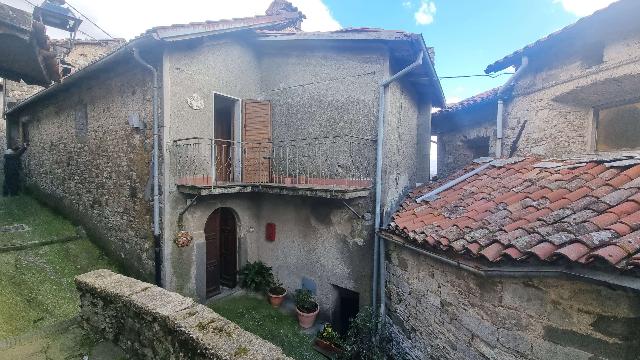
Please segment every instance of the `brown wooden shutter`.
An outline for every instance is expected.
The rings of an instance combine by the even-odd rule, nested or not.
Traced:
[[[242,140],[244,145],[243,160],[243,182],[250,183],[264,183],[271,182],[271,156],[272,148],[271,105],[269,101],[247,100],[243,100],[243,129]]]

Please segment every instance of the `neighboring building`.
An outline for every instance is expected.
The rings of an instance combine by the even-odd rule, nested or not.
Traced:
[[[469,100],[434,117],[434,127],[445,150],[439,155],[451,177],[413,190],[382,235],[389,243],[385,307],[397,337],[416,359],[637,359],[640,342],[638,335],[640,312],[640,114],[637,102],[640,84],[640,25],[636,18],[640,11],[639,1],[622,0],[489,66],[490,73],[515,65],[519,72],[499,90]],[[496,127],[499,101],[503,103],[504,140],[500,141]],[[503,159],[469,161],[470,157],[497,153]]]
[[[437,174],[439,178],[448,176],[467,165],[477,158],[495,155],[497,99],[499,88],[495,88],[448,106],[435,113],[432,118],[432,133],[437,136]]]
[[[108,40],[75,40],[71,47],[68,40],[51,40],[50,43],[54,50],[59,56],[64,58],[62,69],[64,76],[68,75],[83,68],[107,54],[124,43],[124,39],[112,39]],[[29,85],[22,81],[18,82],[6,80],[6,100],[8,108],[32,96],[44,88],[37,85]]]
[[[165,287],[204,301],[237,282],[236,272],[245,262],[261,260],[268,264],[288,289],[314,288],[323,311],[344,329],[347,318],[370,300],[374,232],[376,143],[381,82],[416,61],[416,68],[387,87],[384,104],[385,135],[382,183],[382,214],[389,218],[411,187],[428,180],[431,105],[443,107],[444,98],[427,49],[421,35],[375,29],[349,29],[323,33],[299,31],[304,16],[286,1],[276,0],[264,16],[155,28],[61,82],[15,106],[9,113],[8,126],[29,139],[32,145],[24,159],[28,185],[80,221],[114,258],[121,260],[133,274],[146,279],[162,273]],[[135,53],[159,71],[159,158],[158,165],[160,222],[154,222],[152,165],[154,96],[152,71],[134,58]],[[188,247],[177,247],[175,240],[179,230],[189,231],[195,240]],[[163,234],[154,238],[153,223]]]

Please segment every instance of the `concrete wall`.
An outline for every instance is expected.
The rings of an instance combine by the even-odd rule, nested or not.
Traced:
[[[392,245],[389,251],[387,292],[389,311],[398,338],[411,353],[414,359],[515,359],[519,360],[596,359],[637,360],[640,339],[637,325],[640,320],[640,294],[579,281],[559,278],[482,278],[433,260],[409,250]]]
[[[151,279],[154,271],[153,244],[148,196],[148,188],[151,150],[151,104],[152,100],[149,74],[132,60],[128,60],[95,77],[91,77],[69,90],[57,93],[48,99],[40,101],[12,117],[12,122],[25,121],[28,128],[31,146],[24,156],[24,169],[27,183],[42,199],[61,209],[83,225],[92,236],[114,259],[124,263],[130,273],[144,279]],[[86,105],[87,115],[86,135],[79,134],[76,124],[76,111]],[[128,117],[136,113],[146,125],[146,130],[138,130],[129,126]]]
[[[359,219],[338,200],[325,200],[309,198],[262,194],[231,194],[216,196],[195,205],[186,214],[184,220],[185,230],[191,231],[194,236],[194,244],[186,248],[174,248],[171,264],[176,270],[176,287],[179,292],[205,301],[205,253],[204,224],[211,213],[218,208],[225,207],[233,209],[237,216],[239,244],[238,257],[240,265],[260,260],[273,267],[274,274],[281,280],[290,293],[301,287],[303,277],[313,280],[317,287],[317,297],[323,312],[331,316],[337,297],[337,290],[333,285],[359,292],[362,305],[368,303],[369,299],[372,248],[370,240],[373,235],[373,222]],[[350,206],[360,212],[366,212],[371,206],[367,199],[349,201]],[[276,223],[276,242],[268,242],[265,238],[266,223]]]
[[[627,38],[610,40],[603,49],[603,63],[593,65],[588,50],[576,51],[571,54],[545,54],[544,58],[531,57],[530,61],[531,67],[516,85],[513,99],[506,104],[503,155],[507,155],[512,143],[516,141],[520,132],[520,139],[517,143],[517,154],[527,154],[564,157],[593,151],[594,124],[591,111],[594,106],[636,98],[640,84],[640,35]],[[588,94],[588,86],[600,86],[590,100],[572,92],[580,88]]]
[[[280,348],[248,332],[204,306],[195,303],[190,299],[146,283],[105,270],[97,270],[76,277],[76,286],[80,294],[80,317],[84,326],[98,336],[113,342],[121,347],[130,358],[140,359],[247,359],[290,360]]]

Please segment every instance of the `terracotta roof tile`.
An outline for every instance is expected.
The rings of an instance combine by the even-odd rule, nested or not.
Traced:
[[[412,191],[393,218],[393,221],[387,230],[424,246],[430,246],[436,251],[452,250],[465,256],[497,262],[507,259],[517,262],[530,258],[540,264],[557,262],[561,258],[587,267],[598,259],[619,268],[640,270],[640,188],[627,185],[640,178],[640,165],[614,165],[596,161],[576,162],[554,160],[550,167],[537,168],[540,159],[530,158],[523,161],[502,161],[442,192],[435,199],[418,204],[415,199],[449,181],[445,178],[437,183],[422,186]],[[458,177],[481,165],[474,164],[453,176]]]
[[[588,220],[599,227],[599,228],[604,229],[609,226],[617,222],[619,218],[616,214],[612,213],[604,213],[606,214],[601,214],[591,219]]]
[[[628,201],[614,207],[614,208],[609,209],[608,211],[615,214],[620,217],[621,217],[640,211],[640,204],[637,203],[632,201]]]
[[[607,228],[607,229],[612,230],[616,232],[621,236],[624,236],[632,232],[633,230],[631,227],[623,223],[619,222],[617,223],[612,225],[608,227]]]
[[[640,165],[637,165],[623,172],[621,173],[625,175],[626,175],[632,179],[635,179],[640,177]]]
[[[602,201],[612,206],[618,205],[637,192],[632,189],[619,189],[601,198]]]

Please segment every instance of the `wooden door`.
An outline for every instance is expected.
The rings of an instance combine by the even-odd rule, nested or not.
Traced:
[[[237,285],[237,234],[236,219],[234,213],[229,209],[223,208],[220,217],[220,252],[221,284],[226,287],[233,288]]]
[[[221,283],[220,278],[220,268],[219,264],[220,254],[220,228],[221,212],[219,208],[211,214],[207,220],[204,231],[206,243],[206,293],[207,297],[210,297],[220,293],[220,287]]]
[[[271,158],[272,148],[271,105],[269,101],[247,100],[243,100],[243,135],[242,137],[245,148],[243,154],[243,182],[250,183],[262,183],[271,182]]]

